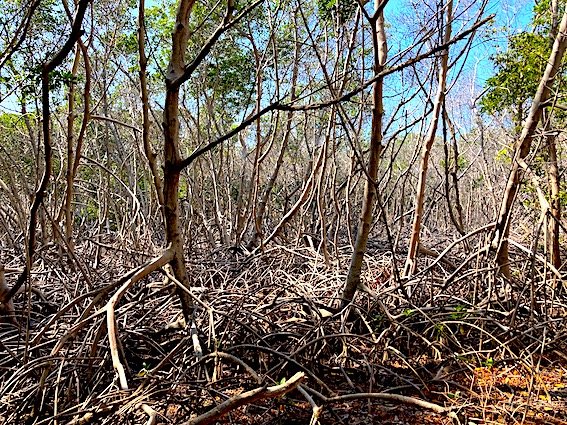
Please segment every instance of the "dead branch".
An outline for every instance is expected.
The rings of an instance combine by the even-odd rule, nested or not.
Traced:
[[[158,257],[139,270],[126,282],[122,285],[106,304],[105,308],[107,315],[107,325],[109,340],[109,346],[114,367],[118,375],[120,384],[120,389],[124,390],[128,390],[128,384],[124,368],[119,356],[118,341],[118,333],[115,315],[115,309],[116,305],[129,288],[149,274],[170,262],[174,256],[174,252],[168,248]]]
[[[241,406],[267,399],[279,397],[297,388],[306,376],[301,372],[299,372],[294,375],[286,382],[282,384],[270,387],[260,387],[235,396],[227,400],[206,413],[184,423],[181,425],[204,425],[212,423],[225,414]]]

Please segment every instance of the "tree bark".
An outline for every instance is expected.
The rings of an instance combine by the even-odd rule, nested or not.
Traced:
[[[179,282],[188,288],[190,287],[185,261],[183,247],[183,241],[179,227],[178,197],[180,173],[182,169],[179,164],[181,160],[179,149],[179,133],[180,129],[179,116],[179,95],[180,85],[176,82],[183,76],[185,69],[185,55],[189,35],[188,22],[195,0],[181,0],[177,12],[176,21],[172,38],[172,51],[166,77],[166,95],[164,113],[164,172],[163,195],[163,211],[165,222],[166,239],[173,253],[173,257],[170,263],[175,277]],[[185,291],[177,290],[181,303],[186,322],[190,324],[193,308],[192,300]]]
[[[422,151],[418,184],[415,202],[415,210],[404,273],[407,277],[416,271],[416,260],[419,249],[420,239],[420,232],[424,207],[424,203],[425,191],[429,159],[436,134],[440,115],[445,96],[448,65],[449,50],[447,46],[440,54],[438,82],[436,97],[434,103],[432,116]],[[446,4],[446,10],[445,14],[446,20],[445,27],[444,42],[446,43],[451,39],[452,21],[452,12],[453,4],[452,0],[448,0]]]
[[[372,125],[371,129],[370,150],[365,185],[363,203],[353,252],[345,286],[342,296],[344,307],[352,301],[359,286],[363,260],[366,251],[368,238],[373,219],[373,210],[376,199],[376,183],[379,162],[382,150],[382,120],[384,112],[383,107],[383,78],[378,78],[373,85]],[[384,68],[387,57],[387,47],[382,0],[375,0],[375,8],[376,12],[373,18],[374,30],[372,36],[372,40],[374,52],[374,72],[378,75]]]
[[[561,21],[558,33],[555,39],[550,57],[536,93],[533,100],[530,111],[522,129],[521,135],[517,142],[510,172],[493,233],[491,246],[496,252],[495,259],[501,273],[507,278],[511,278],[511,273],[509,261],[509,246],[508,239],[510,227],[510,219],[514,200],[518,192],[522,180],[523,174],[520,164],[529,154],[537,125],[541,119],[543,107],[550,96],[552,87],[567,46],[567,12],[565,12]]]

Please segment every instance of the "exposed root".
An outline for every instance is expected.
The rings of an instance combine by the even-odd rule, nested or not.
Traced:
[[[174,423],[212,420],[228,413],[233,423],[265,423],[266,417],[290,415],[310,424],[338,422],[334,415],[388,413],[451,416],[458,412],[461,423],[468,417],[505,418],[510,422],[555,407],[557,420],[567,420],[567,408],[562,408],[552,383],[557,376],[567,376],[567,363],[561,354],[567,349],[565,294],[553,285],[550,268],[530,269],[514,283],[503,280],[485,268],[460,264],[474,260],[453,255],[450,261],[462,269],[457,276],[439,260],[420,259],[429,270],[400,283],[393,279],[391,254],[376,252],[369,256],[363,278],[366,289],[343,311],[335,308],[344,280],[340,261],[330,270],[322,257],[310,249],[273,248],[242,263],[219,251],[215,257],[197,259],[189,266],[193,288],[179,287],[191,296],[197,309],[190,327],[165,326],[181,315],[177,299],[171,295],[178,282],[161,267],[168,261],[168,252],[118,278],[113,270],[96,289],[66,299],[59,312],[45,316],[30,332],[27,352],[18,328],[4,324],[0,329],[0,423],[22,423],[29,419],[25,412],[35,411],[40,423],[155,423],[161,416]],[[504,378],[519,375],[516,391],[509,393]],[[301,372],[303,384],[291,385],[282,378]],[[268,388],[289,388],[285,398],[276,397]],[[52,304],[54,291],[38,285]],[[533,293],[544,294],[535,303],[530,299]],[[523,394],[545,394],[545,400]],[[483,265],[481,252],[473,263]],[[555,377],[541,378],[551,369]],[[524,255],[521,249],[516,255],[519,263]],[[16,312],[22,303],[16,300]]]

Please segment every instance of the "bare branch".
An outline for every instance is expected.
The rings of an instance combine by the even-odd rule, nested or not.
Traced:
[[[213,149],[225,141],[231,138],[263,116],[270,112],[278,110],[285,111],[309,111],[321,109],[343,102],[348,101],[369,87],[375,82],[381,78],[398,72],[416,63],[433,56],[439,52],[465,38],[493,19],[494,15],[491,15],[486,18],[476,23],[470,28],[460,33],[448,42],[437,46],[424,53],[417,56],[402,63],[386,69],[373,77],[357,88],[343,95],[324,102],[301,105],[288,104],[283,103],[279,100],[272,103],[246,119],[222,136],[211,142],[197,149],[187,157],[178,163],[177,167],[181,170],[189,166],[197,158]]]

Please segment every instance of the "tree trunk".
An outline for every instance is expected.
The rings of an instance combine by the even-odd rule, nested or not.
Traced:
[[[511,274],[509,262],[509,255],[508,240],[513,202],[519,189],[523,175],[520,164],[529,154],[535,131],[542,115],[542,110],[545,103],[549,98],[554,81],[560,67],[567,43],[567,11],[563,16],[557,36],[553,45],[552,51],[537,91],[534,97],[529,114],[523,126],[520,137],[516,144],[515,152],[509,176],[492,237],[491,247],[496,251],[496,262],[500,271],[505,277],[510,278]]]
[[[70,34],[61,49],[49,60],[42,64],[41,71],[42,103],[42,123],[44,154],[44,171],[41,180],[34,196],[29,215],[28,230],[26,250],[26,259],[23,271],[19,276],[16,282],[12,287],[9,292],[5,293],[0,296],[0,302],[5,304],[9,302],[19,289],[28,279],[33,263],[33,258],[35,253],[36,237],[36,229],[39,209],[45,197],[51,175],[52,161],[52,149],[50,129],[50,99],[49,95],[50,85],[50,73],[60,66],[75,44],[82,34],[81,28],[83,19],[90,0],[81,0],[77,5],[76,13],[73,22]]]
[[[151,147],[150,136],[149,101],[146,72],[147,72],[147,57],[145,51],[145,4],[144,0],[140,0],[138,14],[138,38],[139,60],[140,69],[139,73],[142,108],[142,135],[144,152],[149,164],[154,183],[158,201],[160,208],[164,203],[164,199],[163,195],[162,182],[159,175],[157,161],[157,156]]]
[[[462,236],[466,235],[463,222],[463,211],[460,196],[458,173],[459,169],[459,153],[457,141],[457,136],[453,124],[450,119],[446,110],[444,101],[443,106],[443,131],[445,162],[445,193],[449,215],[458,232]],[[447,128],[449,129],[451,140],[451,151],[453,155],[452,161],[450,158],[447,136]],[[454,192],[454,199],[451,198],[451,182]]]
[[[166,79],[166,94],[164,114],[164,164],[163,201],[163,211],[165,222],[166,240],[174,254],[171,264],[175,278],[188,289],[190,286],[186,268],[183,247],[183,239],[180,232],[179,225],[178,193],[181,168],[180,164],[181,160],[179,149],[179,95],[180,85],[176,82],[184,75],[185,65],[185,55],[189,35],[188,22],[195,0],[181,0],[178,8],[175,27],[172,37],[172,51]],[[177,288],[186,322],[190,324],[193,309],[192,300],[186,292]]]
[[[64,235],[67,246],[67,248],[72,256],[74,251],[73,234],[73,213],[72,204],[74,188],[73,164],[75,153],[74,128],[74,124],[76,116],[75,109],[75,79],[77,74],[80,58],[80,48],[76,46],[75,51],[75,55],[71,71],[72,79],[69,84],[68,95],[67,135],[67,158],[66,181],[66,188],[64,205],[65,225],[65,230]]]
[[[556,134],[550,134],[546,136],[548,160],[548,178],[550,190],[550,211],[551,217],[548,218],[548,250],[550,254],[550,262],[558,269],[562,266],[561,259],[559,238],[561,215],[560,190],[560,183],[558,163],[557,159],[556,138]]]
[[[379,77],[373,85],[372,125],[371,130],[370,149],[363,202],[354,248],[345,286],[342,296],[344,306],[352,301],[360,283],[361,271],[369,234],[373,219],[373,210],[376,198],[376,181],[378,173],[378,167],[382,149],[382,134],[383,102],[383,79]],[[387,47],[382,2],[381,0],[375,0],[375,8],[376,12],[373,18],[375,29],[372,35],[372,40],[374,52],[374,71],[377,75],[383,70],[387,57]]]
[[[549,187],[550,211],[551,217],[548,217],[548,250],[550,254],[550,261],[558,270],[561,266],[561,261],[559,236],[561,216],[560,189],[560,177],[557,156],[556,139],[556,135],[547,129],[546,133],[547,155],[548,168],[547,172],[548,176]],[[552,0],[551,5],[552,21],[550,35],[550,44],[553,45],[554,40],[557,36],[558,22],[558,0]],[[551,121],[551,117],[546,122],[546,128]]]
[[[418,184],[415,202],[415,208],[414,217],[406,262],[405,267],[404,274],[408,276],[414,273],[416,268],[416,258],[419,250],[420,238],[420,232],[424,207],[425,190],[430,153],[435,139],[440,115],[445,96],[449,54],[448,47],[441,52],[439,68],[438,84],[436,96],[434,103],[432,116],[426,137],[422,152]],[[452,18],[452,12],[453,4],[452,0],[448,0],[446,4],[446,18],[444,40],[445,44],[449,42],[451,38]]]

